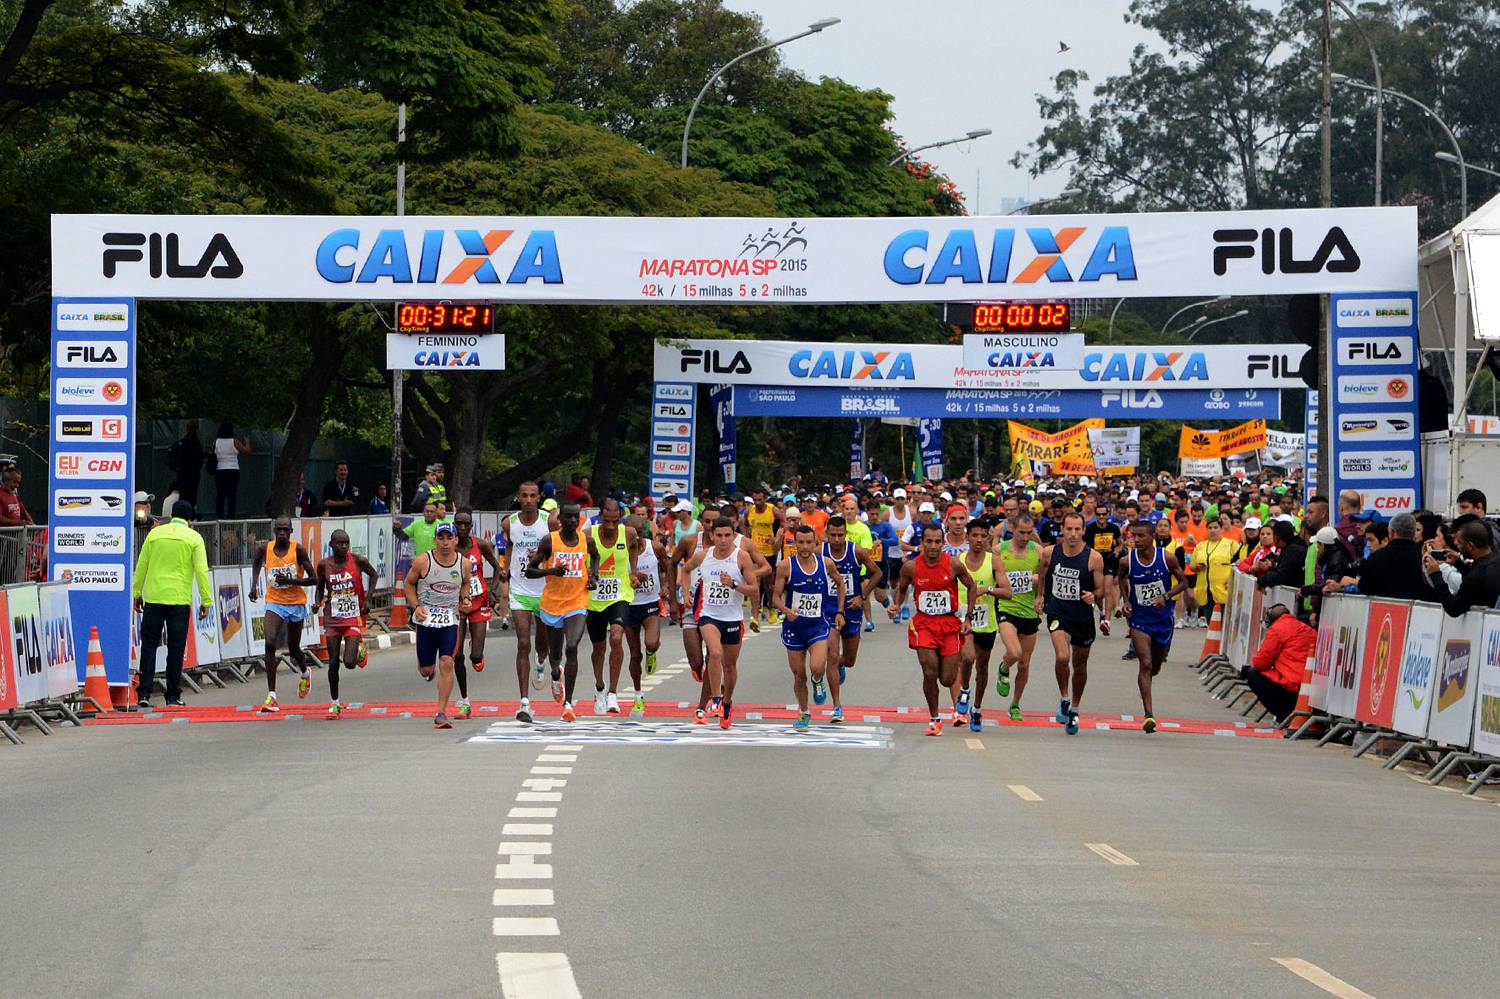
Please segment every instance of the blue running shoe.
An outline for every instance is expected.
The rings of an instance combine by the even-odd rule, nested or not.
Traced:
[[[1079,730],[1079,717],[1077,712],[1070,712],[1066,723],[1065,732],[1070,735],[1076,735]]]
[[[807,712],[800,712],[793,726],[794,730],[801,732],[807,731],[810,727],[811,715]]]
[[[981,731],[982,727],[982,712],[978,709],[974,709],[970,714],[970,730],[977,733]]]
[[[1060,705],[1055,715],[1055,721],[1059,724],[1068,724],[1070,709],[1069,701],[1060,701]]]
[[[831,714],[830,721],[833,724],[841,724],[844,719],[842,706],[840,705],[834,707]]]
[[[820,705],[825,704],[827,697],[826,687],[823,680],[813,679],[813,700],[815,704]]]
[[[841,685],[846,682],[847,670],[847,666],[841,663],[838,668],[838,671]]]
[[[865,633],[873,633],[876,628],[874,617],[872,616],[867,618],[864,624],[863,629]]]
[[[955,704],[954,711],[959,714],[968,715],[970,706],[970,692],[966,689],[961,689],[959,697]]]
[[[901,611],[900,620],[903,622],[909,622],[911,619],[911,611],[909,607],[903,607]]]

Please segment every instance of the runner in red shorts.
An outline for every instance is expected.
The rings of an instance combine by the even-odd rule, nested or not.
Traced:
[[[961,560],[944,553],[944,530],[941,524],[930,523],[922,529],[919,557],[905,563],[901,571],[895,597],[887,611],[893,622],[899,613],[909,588],[914,591],[916,608],[909,625],[908,646],[915,650],[923,673],[923,691],[929,709],[930,721],[926,735],[940,736],[942,728],[938,705],[939,685],[950,688],[957,677],[963,638],[969,634],[978,588]],[[960,581],[967,589],[967,605],[960,617],[957,607],[957,588]]]
[[[378,571],[363,555],[351,554],[349,535],[342,529],[333,532],[329,541],[331,555],[320,562],[316,571],[316,610],[324,613],[324,627],[329,659],[327,672],[331,701],[327,718],[339,718],[344,706],[339,697],[340,661],[348,669],[365,666],[366,656],[363,639],[363,626],[367,605],[367,593],[377,585]]]
[[[465,719],[471,717],[472,710],[467,691],[467,671],[464,665],[464,648],[467,640],[470,662],[477,674],[485,668],[485,644],[488,622],[493,618],[493,609],[498,597],[498,590],[492,591],[485,579],[484,565],[487,561],[492,569],[491,578],[500,579],[501,569],[494,543],[473,535],[473,517],[471,508],[462,507],[454,517],[458,553],[470,562],[470,593],[471,609],[460,621],[457,646],[454,657],[455,676],[459,689],[458,718]]]

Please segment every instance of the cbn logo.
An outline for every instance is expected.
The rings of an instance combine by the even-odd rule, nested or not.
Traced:
[[[482,284],[524,284],[537,277],[547,284],[563,284],[563,272],[553,230],[536,230],[530,233],[513,260],[507,277],[501,281],[494,256],[515,232],[499,228],[482,233],[471,229],[451,230],[460,252],[456,259],[445,253],[447,230],[423,230],[417,247],[408,246],[408,233],[400,229],[380,230],[366,252],[361,250],[361,231],[351,228],[332,231],[320,242],[316,255],[316,268],[324,279],[333,283],[375,283],[383,278],[398,284],[463,284],[471,281]],[[453,265],[440,278],[446,254]],[[418,262],[414,279],[412,260]]]
[[[909,351],[829,350],[799,350],[792,354],[788,362],[789,373],[794,377],[813,379],[822,378],[852,380],[915,380],[914,361]]]
[[[966,284],[1031,284],[1043,279],[1055,283],[1075,281],[1064,254],[1079,244],[1087,227],[1066,227],[1056,231],[1041,227],[1028,227],[1024,231],[1035,254],[1012,278],[1012,260],[1017,231],[1013,229],[995,229],[990,237],[987,255],[981,253],[974,228],[956,228],[947,233],[940,248],[927,260],[931,232],[914,228],[898,235],[885,247],[884,271],[892,282],[905,285],[925,284],[942,285],[955,278]],[[1104,227],[1092,245],[1077,281],[1096,282],[1108,274],[1123,282],[1137,280],[1129,229],[1122,226]]]

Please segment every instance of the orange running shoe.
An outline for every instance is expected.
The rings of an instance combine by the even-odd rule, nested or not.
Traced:
[[[705,725],[707,718],[705,711],[700,709],[696,711],[694,723],[696,725]]]
[[[925,734],[927,736],[939,736],[941,733],[941,720],[934,719],[930,721]]]
[[[564,704],[561,717],[564,722],[572,723],[577,719],[571,701]]]
[[[729,730],[731,725],[732,704],[725,702],[721,705],[720,720],[720,726],[721,730]]]

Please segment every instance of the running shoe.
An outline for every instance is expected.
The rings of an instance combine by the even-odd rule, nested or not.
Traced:
[[[1009,709],[1009,719],[1014,722],[1019,722],[1023,721],[1023,716],[1021,710],[1018,705],[1012,704]]]
[[[607,697],[606,692],[602,690],[598,690],[595,695],[594,702],[594,714],[602,716],[607,712]]]
[[[1153,716],[1147,715],[1143,722],[1142,728],[1145,733],[1149,734],[1154,733],[1157,729],[1157,722]]]
[[[365,641],[361,639],[359,645],[355,663],[358,668],[364,668],[368,665],[369,654],[367,645]]]
[[[648,652],[645,657],[645,666],[647,675],[654,675],[657,669],[658,663],[658,654],[655,652]]]
[[[1137,654],[1133,644],[1130,644],[1125,652],[1121,657],[1121,661],[1129,661],[1137,658]]]
[[[847,672],[847,667],[845,664],[841,663],[838,668],[840,683],[842,685],[846,682]]]
[[[720,718],[720,726],[721,730],[727,730],[731,728],[732,703],[728,702],[721,703]]]
[[[335,720],[340,717],[343,709],[343,705],[339,701],[335,701],[330,704],[327,716],[329,720]]]
[[[714,697],[710,701],[707,714],[711,717],[721,717],[722,713],[722,699],[718,697]]]
[[[867,618],[864,624],[863,629],[865,633],[873,633],[876,628],[875,621],[872,615],[872,617]]]
[[[532,687],[535,689],[541,689],[545,682],[545,671],[543,663],[538,661],[535,666],[534,673],[532,679]]]
[[[926,736],[941,736],[942,724],[940,719],[931,719],[925,733]]]
[[[1004,697],[1008,697],[1010,693],[1009,671],[1002,666],[996,678],[996,692],[998,696]]]
[[[458,706],[458,712],[457,716],[459,720],[467,720],[471,718],[472,710],[470,703],[466,700],[460,702]]]
[[[967,716],[970,708],[970,691],[966,689],[961,688],[959,696],[954,708],[955,716]]]
[[[435,714],[433,721],[433,725],[435,729],[452,729],[452,723],[443,712],[440,711]]]
[[[555,702],[561,703],[564,698],[564,684],[560,677],[556,677],[551,680],[551,691],[552,697]]]
[[[955,710],[949,723],[956,728],[962,727],[967,725],[969,721],[967,713],[961,713]]]
[[[1107,637],[1110,635],[1110,623],[1108,617],[1103,617],[1099,623],[1099,630],[1101,635]]]
[[[911,609],[908,607],[903,607],[900,613],[900,620],[903,622],[910,622],[911,618]]]
[[[522,698],[515,715],[516,720],[523,723],[529,724],[534,720],[530,710],[530,703],[528,698]]]
[[[976,708],[970,713],[969,726],[971,731],[979,733],[982,729],[982,712]]]
[[[795,730],[802,732],[808,731],[811,723],[811,716],[809,712],[800,712],[793,726]]]
[[[621,714],[621,710],[617,693],[612,691],[607,694],[606,698],[605,713],[611,715],[617,715]]]
[[[695,714],[694,725],[705,725],[707,716],[705,711],[701,709],[698,709]]]
[[[690,663],[690,673],[694,682],[701,683],[703,679],[703,667],[700,665],[695,665]]]
[[[562,721],[571,723],[576,720],[576,716],[572,702],[565,702],[563,708],[561,716]]]
[[[813,689],[813,700],[815,704],[820,705],[824,704],[827,699],[827,692],[825,684],[823,680],[814,678],[812,685]]]
[[[1079,730],[1079,714],[1075,711],[1070,712],[1066,723],[1065,730],[1066,734],[1071,735],[1076,735]]]
[[[509,631],[511,627],[511,620],[508,618],[502,618],[500,622],[500,627],[502,631]]]
[[[644,716],[646,709],[646,702],[642,694],[637,694],[634,700],[631,711],[631,717],[635,718],[639,718]]]
[[[479,659],[477,660],[472,660],[470,664],[476,673],[482,673],[487,663],[486,659]]]
[[[275,695],[268,693],[259,710],[262,713],[279,713],[280,709]]]
[[[841,705],[836,705],[833,709],[831,714],[830,721],[833,724],[840,724],[844,721],[843,709]]]
[[[1060,724],[1067,724],[1070,712],[1070,706],[1068,701],[1060,701],[1060,705],[1054,717],[1056,722]]]
[[[298,693],[299,699],[304,699],[308,696],[311,686],[311,677],[310,670],[304,670],[299,680],[298,689]]]
[[[758,634],[761,630],[760,623],[753,614],[747,622],[751,631]]]

